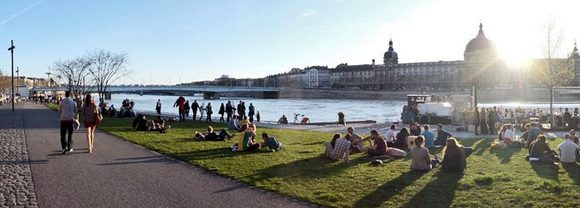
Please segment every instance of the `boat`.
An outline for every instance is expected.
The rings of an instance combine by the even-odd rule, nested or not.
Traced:
[[[408,104],[403,107],[403,111],[401,114],[401,119],[404,124],[410,124],[416,121],[422,124],[451,124],[453,119],[455,109],[451,103],[444,101],[440,97],[436,95],[418,94],[408,94],[407,97]]]

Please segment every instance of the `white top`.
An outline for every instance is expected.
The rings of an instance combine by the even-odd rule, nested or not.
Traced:
[[[395,137],[395,132],[392,130],[390,129],[386,132],[385,137],[386,142],[393,142]]]
[[[560,150],[560,161],[564,163],[575,163],[576,161],[576,153],[580,148],[579,146],[574,143],[569,139],[565,139],[563,143],[559,144],[557,148]]]
[[[59,105],[60,119],[62,121],[70,120],[74,120],[78,111],[78,109],[76,103],[70,98],[66,98],[62,100],[61,100]]]
[[[514,131],[511,129],[507,129],[504,133],[503,137],[506,138],[508,138],[513,141],[515,138],[515,131]]]

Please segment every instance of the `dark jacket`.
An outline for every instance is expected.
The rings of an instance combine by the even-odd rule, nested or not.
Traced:
[[[448,151],[445,153],[442,163],[442,169],[444,172],[455,173],[459,173],[463,172],[466,166],[466,162],[465,153],[463,148],[460,148],[460,152]]]

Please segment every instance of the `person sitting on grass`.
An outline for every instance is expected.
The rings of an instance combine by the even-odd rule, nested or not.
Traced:
[[[148,131],[149,129],[147,125],[147,121],[146,117],[142,114],[140,114],[133,120],[132,125],[133,129],[137,131]]]
[[[414,136],[418,136],[421,135],[421,128],[418,122],[413,122],[415,123],[411,124],[410,129],[410,134]]]
[[[539,138],[538,136],[542,134],[542,130],[538,127],[536,123],[531,123],[530,126],[526,140],[526,148],[531,148],[531,144],[538,138]]]
[[[429,125],[424,125],[424,130],[421,135],[424,139],[425,147],[428,148],[434,148],[435,134],[429,130]]]
[[[241,126],[248,125],[248,127],[250,127],[249,124],[251,124],[248,119],[247,116],[243,115],[240,119],[240,124]]]
[[[371,140],[373,141],[373,145],[369,148],[368,152],[371,156],[380,157],[378,158],[399,157],[403,157],[406,155],[405,151],[395,148],[389,148],[386,143],[385,139],[381,138],[376,130],[372,130],[371,132],[371,136],[367,137],[368,138],[362,139],[370,142]]]
[[[349,141],[344,138],[341,138],[340,134],[335,134],[331,142],[330,143],[326,143],[326,156],[333,160],[344,160],[345,162],[349,162],[350,153],[349,149],[351,145]]]
[[[229,119],[228,124],[228,130],[234,130],[240,132],[242,131],[242,129],[237,123],[237,117],[235,114],[232,119]]]
[[[515,139],[515,131],[512,130],[512,125],[510,124],[504,124],[500,129],[499,133],[498,134],[498,141],[493,143],[492,146],[493,147],[497,146],[502,148],[506,148],[512,145],[512,143],[516,142]]]
[[[415,138],[414,142],[415,146],[412,147],[410,151],[411,157],[411,162],[410,167],[412,170],[419,171],[428,171],[432,169],[432,165],[433,167],[437,162],[431,160],[429,150],[423,146],[424,140],[423,136],[419,136]]]
[[[354,128],[352,127],[348,127],[347,130],[348,134],[346,135],[350,135],[350,137],[346,139],[351,142],[350,152],[363,152],[365,149],[364,141],[365,142],[360,135],[354,132]]]
[[[409,149],[408,148],[408,145],[407,138],[409,135],[408,129],[404,127],[397,133],[395,142],[394,143],[394,147],[398,149],[405,150]]]
[[[452,136],[451,134],[443,129],[442,124],[438,124],[437,127],[437,137],[434,143],[434,145],[446,145],[447,142],[446,142],[448,138]]]
[[[263,134],[262,132],[262,137],[264,141],[261,145],[263,147],[267,147],[271,150],[273,151],[277,151],[281,150],[282,146],[282,145],[275,137],[271,136],[269,136],[269,134],[264,132]]]
[[[540,134],[535,141],[533,141],[530,145],[529,154],[526,158],[530,161],[537,161],[552,164],[557,161],[557,154],[552,150],[551,150],[546,141],[546,137],[542,134]]]
[[[227,132],[226,129],[222,129],[218,135],[214,130],[212,126],[208,126],[207,131],[206,133],[195,132],[194,137],[199,140],[214,141],[224,141],[227,139],[231,139],[232,137],[232,135]]]
[[[340,138],[342,136],[339,134],[334,134],[331,140],[331,142],[325,142],[325,155],[329,158],[335,146],[336,140]]]
[[[259,149],[260,147],[260,143],[255,142],[255,138],[256,134],[255,135],[256,128],[255,124],[249,124],[247,129],[246,130],[243,135],[243,144],[242,142],[243,151],[252,152]]]
[[[580,147],[571,140],[571,135],[569,134],[565,134],[564,141],[560,144],[558,145],[557,149],[559,150],[560,154],[560,161],[563,163],[576,163],[578,154],[578,149],[579,151]]]
[[[165,121],[161,116],[157,116],[152,122],[152,127],[149,129],[153,131],[158,131],[161,133],[166,133],[167,131],[171,126],[167,125],[166,125]]]
[[[444,156],[441,162],[442,170],[449,173],[462,173],[466,167],[466,159],[467,155],[465,149],[462,145],[458,144],[458,141],[454,138],[449,138],[446,142],[446,146],[444,150]],[[438,160],[437,156],[435,159]]]

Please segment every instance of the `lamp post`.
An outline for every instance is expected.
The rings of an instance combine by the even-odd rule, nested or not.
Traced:
[[[14,101],[15,95],[15,91],[14,93],[15,88],[14,83],[14,62],[13,55],[15,47],[13,44],[13,40],[11,40],[11,47],[7,49],[10,51],[11,55],[11,65],[12,73],[11,77],[12,83],[12,98],[11,96],[12,102],[12,111],[14,114],[14,107],[15,99]]]

